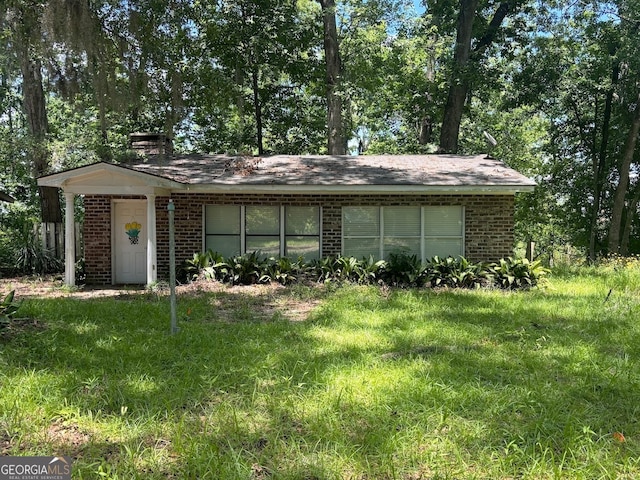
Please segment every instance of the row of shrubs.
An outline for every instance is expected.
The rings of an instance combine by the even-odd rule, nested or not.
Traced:
[[[440,287],[463,288],[496,287],[506,289],[524,289],[536,286],[549,271],[537,261],[531,262],[526,259],[507,258],[495,263],[471,262],[463,257],[434,257],[424,265],[416,255],[391,254],[388,260],[376,260],[372,257],[359,260],[353,257],[337,256],[306,262],[301,258],[293,260],[286,257],[266,258],[257,252],[226,258],[215,252],[195,253],[193,258],[183,263],[179,276],[182,281],[192,281],[198,279],[208,279],[233,284],[248,284],[276,282],[285,285],[302,280],[322,282],[347,282],[363,284],[381,284],[406,287]]]

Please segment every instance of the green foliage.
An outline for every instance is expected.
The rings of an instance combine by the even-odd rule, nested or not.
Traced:
[[[327,257],[323,259],[312,262],[309,266],[310,270],[315,273],[315,277],[320,282],[349,282],[361,284],[375,283],[382,275],[382,270],[386,262],[382,260],[375,260],[373,256],[359,260],[353,257],[338,256],[334,257]]]
[[[490,285],[491,275],[491,266],[483,262],[473,263],[462,257],[455,258],[451,257],[441,258],[435,255],[428,263],[425,269],[424,275],[427,281],[432,287],[445,286],[453,288],[470,288]]]
[[[8,293],[0,304],[0,329],[6,327],[15,314],[20,309],[21,303],[17,303],[14,301],[15,291],[12,291]]]
[[[472,84],[460,130],[460,153],[489,153],[540,182],[534,193],[516,196],[516,240],[534,239],[543,258],[550,258],[559,245],[570,244],[585,253],[593,240],[596,256],[604,252],[614,192],[619,178],[619,162],[636,102],[640,53],[637,40],[638,2],[579,2],[567,7],[525,0],[506,2],[478,1],[474,17],[472,59],[461,77],[452,70],[460,3],[425,0],[418,14],[412,2],[345,0],[336,4],[342,66],[339,95],[343,100],[345,137],[360,138],[367,153],[434,153],[450,81]],[[51,172],[100,160],[114,161],[125,155],[127,135],[133,131],[162,131],[174,137],[178,151],[255,153],[258,122],[262,125],[265,152],[320,153],[326,148],[326,75],[322,61],[323,36],[319,2],[310,0],[291,2],[234,0],[226,2],[168,2],[143,0],[130,9],[125,3],[85,2],[73,9],[70,2],[29,2],[17,0],[0,9],[0,143],[0,186],[30,208],[39,204],[29,152],[35,145],[25,116],[20,52],[31,52],[41,59],[47,118],[46,147]],[[640,252],[638,209],[629,208],[627,235],[621,239],[621,252]],[[638,177],[632,174],[626,197],[631,208],[640,196]],[[359,277],[356,265],[334,265],[344,278]],[[25,251],[26,268],[48,262]],[[506,8],[506,15],[494,32],[496,16]],[[484,131],[496,138],[497,146],[486,143]],[[0,245],[0,260],[6,259],[4,244]]]
[[[221,273],[225,266],[223,257],[210,249],[203,253],[194,253],[192,259],[183,262],[178,269],[177,276],[180,281],[192,281],[197,280],[201,276],[205,279],[210,280],[214,280],[218,279],[216,275],[219,270]]]
[[[423,266],[417,256],[404,253],[392,253],[388,260],[377,260],[372,256],[360,260],[345,256],[327,257],[307,263],[301,256],[296,261],[286,257],[267,258],[256,252],[224,258],[219,254],[210,250],[204,253],[195,253],[193,258],[183,263],[180,269],[182,279],[186,281],[203,280],[215,280],[233,285],[277,282],[285,286],[309,278],[321,283],[383,284],[402,287],[424,287],[474,288],[495,286],[508,289],[522,289],[534,287],[549,271],[538,261],[530,262],[525,259],[507,259],[495,264],[469,261],[463,257],[434,257]]]
[[[246,285],[258,283],[260,280],[267,281],[263,274],[263,272],[268,264],[268,261],[260,256],[259,252],[254,251],[243,255],[234,256],[227,259],[228,271],[226,277],[222,280],[234,284],[242,284]]]
[[[284,285],[288,285],[295,282],[309,270],[302,257],[299,257],[295,262],[287,257],[280,257],[278,258],[269,258],[266,263],[264,268],[264,272],[258,281],[261,283],[269,283],[274,281]]]
[[[58,273],[62,271],[64,267],[62,260],[56,257],[54,253],[43,249],[39,241],[32,237],[27,237],[29,240],[21,246],[17,252],[15,262],[15,272],[23,274],[43,274]]]
[[[416,254],[410,255],[403,253],[391,253],[388,260],[382,269],[382,273],[381,277],[388,285],[422,286],[424,283],[423,267]]]
[[[548,274],[549,270],[543,266],[540,261],[535,261],[531,262],[525,258],[515,259],[510,257],[506,259],[501,259],[498,263],[491,266],[491,271],[494,276],[495,284],[500,287],[506,289],[526,289],[538,285],[542,278]]]
[[[10,206],[0,217],[0,259],[3,269],[8,270],[14,273],[27,275],[57,273],[62,271],[64,267],[63,262],[56,257],[54,253],[43,249],[40,239],[36,232],[36,218],[30,210],[18,204]]]

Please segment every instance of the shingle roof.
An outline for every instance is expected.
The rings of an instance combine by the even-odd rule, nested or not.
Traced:
[[[150,156],[132,161],[122,165],[137,171],[165,178],[188,185],[239,185],[256,186],[260,185],[331,186],[382,186],[501,187],[510,187],[516,190],[531,190],[535,182],[499,161],[486,155],[464,156],[437,154],[431,155],[384,155],[338,156],[279,155],[264,157],[250,157],[219,155]]]

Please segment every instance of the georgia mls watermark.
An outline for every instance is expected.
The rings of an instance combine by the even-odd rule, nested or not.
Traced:
[[[71,457],[28,457],[6,456],[0,458],[0,480],[71,480]]]

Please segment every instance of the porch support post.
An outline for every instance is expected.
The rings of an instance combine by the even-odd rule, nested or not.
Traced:
[[[148,225],[147,238],[147,286],[157,281],[157,261],[156,238],[156,211],[155,204],[156,194],[146,194],[147,202],[147,221]]]
[[[75,194],[70,192],[65,192],[65,276],[65,284],[68,286],[75,286],[75,231],[74,208],[74,204]]]

